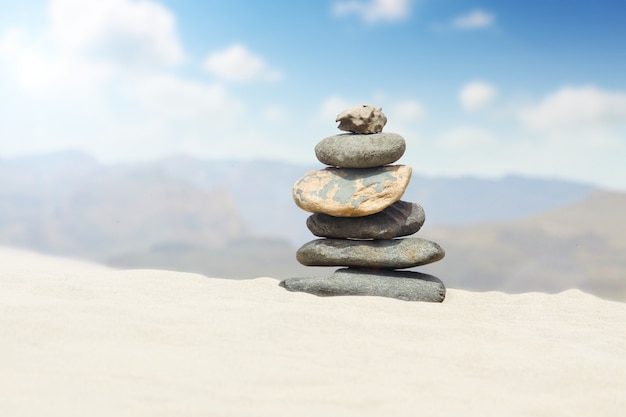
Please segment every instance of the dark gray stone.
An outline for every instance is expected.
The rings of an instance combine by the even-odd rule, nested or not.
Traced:
[[[318,239],[304,244],[296,253],[297,260],[302,264],[308,266],[332,266],[365,267],[400,269],[413,267],[428,264],[444,258],[445,252],[437,243],[419,238],[403,238],[405,239],[371,240],[327,239]]]
[[[406,236],[416,233],[425,222],[425,214],[423,209],[420,205],[399,200],[381,212],[363,217],[336,217],[321,213],[317,213],[309,216],[306,222],[308,228],[315,236],[343,239],[390,239],[395,237]]]
[[[446,291],[444,284],[435,276],[412,271],[399,271],[375,269],[348,268],[338,270],[329,277],[297,278],[290,278],[282,281],[279,285],[292,292],[304,292],[320,296],[378,296],[410,301],[443,302]]]
[[[374,134],[343,134],[331,136],[324,139],[317,144],[315,148],[315,152],[319,161],[327,165],[348,168],[368,168],[377,167],[393,163],[401,158],[405,151],[406,147],[405,141],[402,136],[394,133],[376,133]]]

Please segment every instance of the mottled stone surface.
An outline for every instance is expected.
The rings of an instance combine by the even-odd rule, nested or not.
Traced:
[[[294,184],[292,192],[295,203],[303,210],[315,213],[325,213],[333,216],[346,217],[364,216],[380,212],[401,198],[410,180],[412,170],[409,166],[399,165],[390,165],[385,167],[361,169],[337,168],[309,171]]]
[[[363,104],[345,110],[337,116],[336,121],[340,123],[338,127],[341,130],[361,134],[380,133],[387,122],[386,116],[382,113],[382,109]]]
[[[371,240],[327,239],[317,239],[304,244],[296,253],[297,260],[302,264],[308,266],[336,266],[390,268],[395,269],[410,268],[435,262],[443,258],[445,254],[444,250],[435,242],[419,238],[403,238],[405,239]]]
[[[370,135],[352,134],[343,134],[331,136],[324,139],[317,144],[315,148],[315,153],[319,161],[327,165],[348,168],[366,168],[377,167],[393,163],[400,159],[404,153],[406,148],[406,144],[403,137],[394,133],[378,133]]]
[[[423,209],[419,204],[402,201],[397,201],[381,212],[363,217],[336,217],[321,213],[317,213],[308,217],[306,224],[309,230],[316,236],[343,239],[390,239],[395,237],[406,236],[416,233],[425,222],[425,214]]]
[[[410,271],[400,271],[373,269],[348,268],[338,270],[329,277],[297,278],[290,278],[282,281],[279,285],[290,291],[297,292],[304,292],[320,296],[377,296],[386,297],[409,301],[441,302],[445,299],[446,290],[444,285],[438,278],[431,275]]]

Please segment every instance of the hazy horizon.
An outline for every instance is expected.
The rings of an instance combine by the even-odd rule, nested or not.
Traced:
[[[321,169],[326,166],[316,160],[308,163],[269,157],[229,158],[222,158],[202,157],[182,152],[176,152],[156,157],[126,161],[111,161],[103,160],[85,150],[68,148],[53,151],[22,154],[5,157],[0,157],[0,161],[23,161],[35,159],[47,160],[50,158],[72,156],[85,157],[91,159],[100,166],[106,167],[125,166],[129,167],[156,164],[170,159],[185,158],[205,163],[274,163],[313,169]],[[602,186],[589,181],[583,181],[555,175],[523,174],[505,172],[498,175],[484,175],[468,173],[454,174],[427,174],[419,172],[413,169],[415,178],[454,180],[464,180],[462,179],[497,182],[513,178],[552,181],[583,185],[602,190],[620,193],[626,191],[626,189]],[[402,158],[396,164],[404,164]]]
[[[210,276],[238,279],[260,276],[285,277],[329,273],[298,265],[295,255],[297,247],[316,238],[306,226],[306,219],[310,214],[295,206],[291,193],[293,182],[305,173],[307,166],[261,161],[242,162],[171,159],[153,163],[105,166],[76,154],[60,154],[0,163],[0,245],[18,246],[52,254],[92,260],[120,268],[151,268],[195,272]],[[612,299],[625,299],[623,280],[623,216],[626,193],[609,193],[581,183],[514,177],[491,181],[465,177],[460,179],[428,178],[414,175],[401,199],[422,205],[426,213],[426,223],[416,236],[435,240],[447,251],[445,259],[426,269],[455,288],[550,291],[577,288]]]

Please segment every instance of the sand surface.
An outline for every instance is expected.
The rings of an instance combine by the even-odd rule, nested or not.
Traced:
[[[617,416],[626,413],[626,304],[607,301],[573,290],[556,295],[534,293],[511,295],[495,292],[479,293],[450,289],[443,304],[413,303],[374,297],[323,298],[284,290],[271,277],[237,282],[185,273],[149,270],[117,270],[0,247],[0,416],[405,416]]]

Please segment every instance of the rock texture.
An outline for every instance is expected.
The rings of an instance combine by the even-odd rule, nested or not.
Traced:
[[[404,300],[442,302],[445,296],[445,287],[438,278],[416,272],[399,270],[436,262],[444,257],[445,252],[436,242],[418,238],[403,238],[419,231],[425,220],[424,210],[417,204],[400,200],[411,177],[412,168],[402,165],[388,165],[397,161],[405,153],[406,143],[400,135],[381,132],[387,120],[380,110],[371,106],[363,105],[346,110],[338,116],[339,128],[353,133],[327,137],[316,145],[315,152],[319,161],[332,167],[321,170],[310,171],[295,183],[292,190],[293,199],[299,208],[313,213],[307,220],[307,226],[313,234],[322,238],[304,244],[296,253],[297,260],[305,266],[347,266],[327,278],[292,278],[282,281],[280,285],[291,291],[301,291],[323,296],[336,295],[369,295],[396,298]]]
[[[364,216],[380,212],[401,198],[409,182],[412,171],[410,167],[402,165],[392,165],[383,167],[363,169],[329,168],[310,171],[294,184],[292,192],[295,203],[303,210],[315,213],[322,213],[341,217]]]
[[[359,105],[346,110],[339,114],[336,119],[339,124],[338,128],[341,130],[361,134],[368,134],[381,132],[387,121],[386,116],[382,113],[382,109],[367,105]]]
[[[337,266],[360,267],[370,267],[396,269],[410,268],[435,262],[443,258],[445,254],[444,250],[435,242],[419,238],[406,238],[402,239],[366,240],[332,239],[317,239],[303,245],[296,253],[296,258],[301,264],[309,266]]]
[[[315,236],[342,239],[390,239],[396,237],[406,236],[416,233],[425,222],[425,214],[423,209],[419,204],[402,201],[397,201],[381,212],[363,217],[336,217],[321,213],[317,213],[308,217],[306,224],[309,229]]]
[[[368,168],[377,167],[394,163],[402,157],[406,148],[406,144],[403,137],[394,133],[376,133],[370,135],[348,134],[343,134],[331,136],[324,139],[317,144],[315,148],[315,154],[319,161],[327,165],[348,168]]]
[[[402,271],[356,268],[338,269],[331,277],[291,278],[282,281],[280,285],[290,291],[304,292],[320,296],[375,296],[388,297],[408,301],[442,302],[445,297],[446,289],[442,282],[434,276],[412,271]]]

